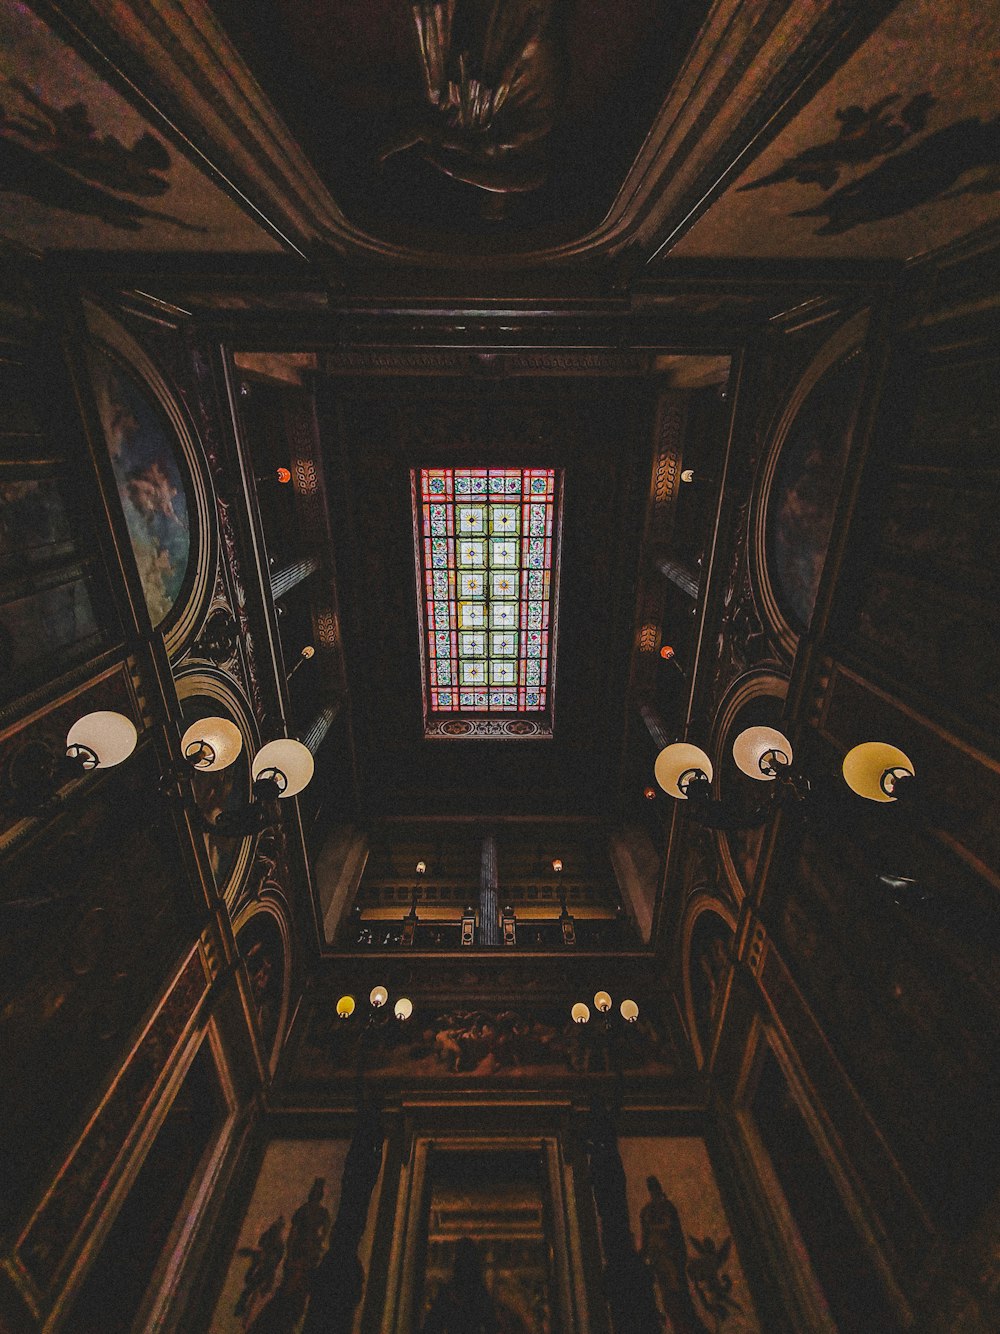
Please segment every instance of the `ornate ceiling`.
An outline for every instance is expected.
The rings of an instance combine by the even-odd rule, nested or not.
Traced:
[[[8,33],[0,73],[4,107],[0,145],[8,169],[0,199],[0,233],[38,250],[252,253],[270,250],[316,260],[334,286],[382,271],[409,280],[447,269],[481,291],[495,275],[566,272],[585,283],[596,274],[605,291],[684,271],[677,261],[815,260],[901,262],[997,222],[999,153],[992,99],[1000,16],[995,0],[715,0],[621,0],[612,6],[593,0],[455,0],[418,4],[332,0],[136,0],[123,26],[116,0],[35,0]],[[29,93],[17,70],[38,69]]]

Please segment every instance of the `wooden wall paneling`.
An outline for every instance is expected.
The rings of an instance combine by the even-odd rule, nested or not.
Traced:
[[[841,1330],[842,1334],[868,1334],[869,1329],[895,1334],[912,1323],[912,1312],[892,1266],[892,1252],[849,1159],[843,1153],[824,1107],[816,1098],[797,1053],[765,1012],[756,1028],[745,1061],[733,1130],[742,1168],[761,1205],[765,1229],[784,1253],[777,1272],[787,1277],[792,1304],[798,1306],[803,1329]]]
[[[120,1174],[111,1167],[123,1165],[123,1155],[132,1154],[170,1076],[171,1056],[195,1020],[196,1013],[206,993],[208,981],[200,951],[196,946],[188,953],[181,968],[155,1008],[139,1040],[92,1116],[87,1126],[25,1227],[21,1230],[6,1265],[36,1316],[48,1311],[58,1297],[95,1219],[113,1195],[120,1202],[124,1192]]]
[[[846,658],[907,704],[959,732],[969,743],[995,753],[1000,719],[994,648],[1000,628],[1000,602],[996,574],[1000,561],[994,506],[1000,485],[1000,360],[996,344],[996,311],[991,309],[994,330],[979,328],[967,318],[945,338],[940,327],[902,334],[858,515],[862,530],[853,544],[831,633],[831,651]]]

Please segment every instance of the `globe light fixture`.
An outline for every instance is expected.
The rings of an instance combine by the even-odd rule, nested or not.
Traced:
[[[629,999],[624,999],[620,1005],[620,1012],[623,1019],[629,1023],[633,1023],[637,1021],[639,1010],[637,1003],[633,1000]]]
[[[554,858],[551,864],[553,872],[557,873],[561,873],[563,869],[563,861],[559,858]]]
[[[242,751],[243,739],[240,730],[232,721],[219,717],[211,717],[191,723],[181,738],[181,750],[185,761],[197,770],[205,772],[221,770],[232,764]]]
[[[611,1009],[612,999],[610,995],[605,991],[598,991],[593,998],[595,1008],[602,1014],[606,1013]]]
[[[339,998],[336,1005],[336,1012],[339,1018],[345,1020],[350,1018],[355,1011],[356,1007],[355,999],[352,995],[346,994]]]
[[[791,743],[779,730],[766,726],[756,726],[744,730],[737,736],[733,744],[733,755],[736,765],[744,774],[759,781],[773,781],[790,770],[793,755]]]
[[[409,998],[401,997],[395,1002],[394,1013],[397,1020],[404,1022],[412,1016],[413,1010],[413,1003]]]
[[[654,775],[660,787],[676,799],[687,800],[692,787],[697,791],[706,791],[713,777],[714,771],[710,757],[698,747],[686,742],[676,742],[663,748],[658,755],[654,767]]]
[[[903,751],[891,744],[880,742],[866,742],[852,748],[844,758],[842,769],[844,779],[848,786],[858,795],[869,800],[885,803],[897,800],[907,782],[914,778],[914,764]]]
[[[257,753],[252,764],[252,778],[255,795],[264,800],[287,798],[298,794],[308,785],[314,773],[314,761],[311,751],[300,741],[290,738],[280,738],[265,744]]]
[[[422,859],[416,863],[415,871],[417,875],[422,875],[426,874],[427,868],[426,864]]]
[[[130,719],[119,713],[111,711],[96,711],[83,716],[72,725],[66,737],[66,758],[86,771],[111,768],[121,763],[134,752],[138,738],[137,729]]]
[[[572,1007],[571,1012],[571,1016],[574,1022],[578,1024],[586,1024],[590,1018],[590,1011],[588,1006],[582,1002],[576,1002]]]
[[[385,1005],[388,999],[388,994],[387,990],[384,986],[378,985],[371,990],[369,997],[370,1004],[373,1008],[378,1009]]]

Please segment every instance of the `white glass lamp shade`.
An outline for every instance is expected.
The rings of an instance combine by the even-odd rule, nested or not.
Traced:
[[[632,1023],[636,1022],[639,1012],[639,1008],[636,1002],[630,999],[626,999],[621,1002],[620,1011],[623,1019],[627,1022]]]
[[[75,722],[66,736],[67,756],[81,759],[85,768],[111,768],[122,762],[130,756],[136,747],[138,736],[137,730],[132,721],[123,715],[112,711],[97,711],[84,716]]]
[[[593,998],[595,1007],[600,1013],[605,1013],[611,1008],[612,1000],[611,996],[605,991],[598,991]]]
[[[572,1007],[571,1012],[571,1016],[574,1022],[578,1024],[584,1024],[588,1022],[590,1017],[590,1011],[588,1006],[582,1002],[577,1002]]]
[[[355,1011],[356,1005],[355,998],[351,995],[347,994],[340,997],[337,1002],[336,1009],[338,1017],[345,1020],[351,1017]]]
[[[394,1013],[397,1020],[404,1022],[410,1018],[413,1012],[413,1003],[409,998],[403,997],[397,1000],[394,1007]]]
[[[181,742],[182,753],[185,759],[200,771],[212,771],[224,769],[234,762],[242,751],[243,739],[239,729],[232,721],[219,717],[210,717],[191,724],[184,733]]]
[[[659,786],[670,795],[677,799],[686,799],[686,794],[678,784],[683,777],[686,785],[693,773],[702,773],[710,782],[714,772],[710,758],[702,749],[689,743],[676,742],[661,750],[654,765],[654,775]]]
[[[280,738],[264,745],[257,753],[253,761],[252,776],[254,783],[260,779],[275,778],[280,788],[279,797],[286,798],[296,795],[308,785],[314,773],[314,758],[306,745],[294,739]]]
[[[843,761],[843,776],[848,786],[858,795],[872,801],[885,802],[898,800],[892,790],[895,776],[902,774],[913,776],[914,770],[912,762],[904,752],[888,743],[876,742],[867,742],[856,746],[848,752]]]
[[[792,747],[787,738],[778,730],[767,726],[755,726],[744,730],[736,738],[733,745],[733,757],[738,768],[749,777],[762,781],[773,781],[777,775],[769,770],[769,762],[772,756],[783,765],[791,765]]]
[[[380,985],[373,988],[369,997],[370,1004],[376,1009],[380,1008],[386,1004],[388,997],[387,989]]]

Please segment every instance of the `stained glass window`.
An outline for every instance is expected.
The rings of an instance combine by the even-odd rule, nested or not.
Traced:
[[[415,473],[415,514],[421,570],[425,681],[430,712],[497,713],[542,713],[549,707],[556,477],[553,469],[523,468],[436,468]]]

